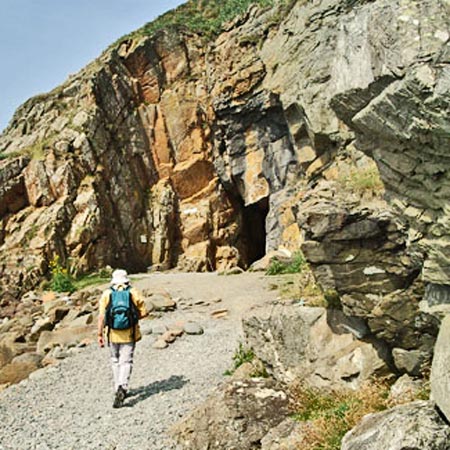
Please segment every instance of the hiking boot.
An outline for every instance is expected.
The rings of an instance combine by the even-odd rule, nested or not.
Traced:
[[[120,408],[123,404],[124,400],[126,396],[126,391],[120,385],[116,393],[113,405],[113,408]]]

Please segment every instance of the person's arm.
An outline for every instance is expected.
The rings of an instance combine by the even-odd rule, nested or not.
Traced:
[[[133,288],[132,295],[133,300],[138,310],[139,314],[139,319],[141,319],[147,316],[148,312],[145,306],[145,302],[144,301],[141,293],[137,289]]]
[[[108,299],[108,295],[104,293],[103,293],[100,299],[99,304],[99,314],[97,324],[97,340],[98,344],[100,347],[104,347],[104,333],[103,335],[104,327],[104,323],[106,306]]]
[[[104,314],[99,314],[98,318],[97,335],[97,340],[100,347],[104,347],[104,337],[103,333],[104,321]]]

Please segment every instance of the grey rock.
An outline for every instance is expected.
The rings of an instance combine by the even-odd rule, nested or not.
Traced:
[[[271,375],[280,380],[289,382],[297,378],[303,379],[309,384],[320,388],[331,387],[346,387],[357,388],[360,384],[374,375],[388,372],[388,367],[380,355],[387,357],[387,350],[380,344],[371,341],[363,342],[357,340],[352,332],[344,327],[349,321],[339,310],[327,310],[317,307],[300,307],[294,303],[290,305],[277,305],[256,310],[243,319],[243,328],[247,347],[252,348],[255,354],[264,364]]]
[[[208,448],[212,450],[229,450],[234,449],[249,450],[254,448],[254,443],[260,441],[270,429],[282,421],[288,415],[288,398],[285,392],[271,380],[257,379],[231,381],[216,389],[204,404],[200,405],[181,422],[173,427],[172,432],[178,442],[186,448]]]
[[[204,333],[204,328],[203,330],[202,326],[195,322],[186,322],[183,327],[183,330],[186,334],[191,335],[200,335]]]
[[[365,416],[358,425],[344,436],[341,448],[343,450],[381,450],[408,450],[412,449],[423,450],[448,450],[450,446],[450,428],[439,415],[432,402],[418,401],[382,412]]]
[[[154,324],[152,327],[152,333],[154,334],[161,335],[168,331],[168,329],[166,325],[158,323],[159,324]]]
[[[449,371],[450,363],[450,315],[448,315],[442,321],[439,333],[434,350],[431,372],[431,392],[433,400],[434,400],[439,408],[448,420],[450,420],[450,399],[449,395],[450,389],[450,375]]]
[[[419,350],[406,350],[398,348],[394,348],[392,352],[394,363],[398,370],[403,373],[407,372],[406,373],[413,376],[419,376],[424,368],[424,363],[429,360],[429,354],[423,352]]]

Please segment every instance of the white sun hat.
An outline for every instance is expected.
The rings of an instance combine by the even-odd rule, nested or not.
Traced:
[[[120,269],[116,269],[112,274],[111,284],[116,285],[126,284],[130,281],[127,274],[126,270]]]

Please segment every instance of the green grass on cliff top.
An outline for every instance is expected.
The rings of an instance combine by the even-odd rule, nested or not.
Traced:
[[[276,0],[190,0],[174,9],[160,16],[152,22],[148,23],[138,30],[127,35],[118,40],[116,45],[129,38],[134,38],[142,36],[150,36],[162,29],[173,28],[183,29],[203,35],[208,38],[212,38],[219,33],[223,24],[244,13],[251,4],[257,4],[263,7],[272,7]],[[279,3],[284,3],[284,1],[279,1]]]

